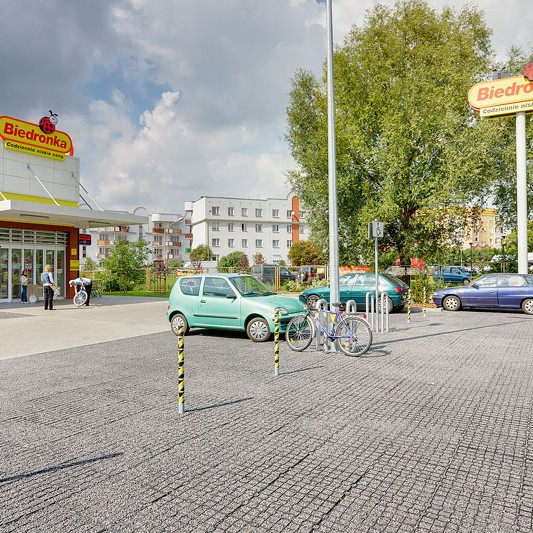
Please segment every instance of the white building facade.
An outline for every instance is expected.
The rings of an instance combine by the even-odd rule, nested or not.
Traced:
[[[249,199],[205,196],[194,202],[185,202],[185,221],[191,230],[186,233],[193,238],[187,250],[206,244],[212,249],[214,260],[218,261],[222,257],[236,251],[242,251],[248,256],[249,262],[253,265],[253,256],[259,252],[267,263],[278,263],[282,261],[289,264],[288,253],[292,245],[307,238],[308,232],[303,215],[300,211],[298,198],[292,194],[285,198]]]

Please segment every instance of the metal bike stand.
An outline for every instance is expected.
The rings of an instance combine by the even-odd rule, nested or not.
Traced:
[[[325,345],[328,341],[324,336],[322,329],[316,326],[315,336],[316,342],[316,350],[318,351],[322,350]],[[320,299],[315,303],[315,308],[318,312],[317,319],[320,323],[321,315],[321,311],[329,311],[329,306],[328,302],[324,299]]]

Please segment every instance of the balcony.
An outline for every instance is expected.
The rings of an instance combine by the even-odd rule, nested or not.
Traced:
[[[193,238],[193,234],[191,233],[186,233],[188,234],[184,234],[184,238],[187,239],[191,240]]]
[[[98,246],[110,246],[111,244],[110,240],[98,240],[97,243]]]
[[[184,221],[185,225],[191,225],[192,221],[191,219],[185,219]]]

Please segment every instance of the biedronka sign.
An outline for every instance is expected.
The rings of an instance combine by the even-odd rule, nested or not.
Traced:
[[[43,116],[40,120],[39,124],[34,124],[7,116],[0,116],[0,137],[4,143],[4,148],[39,156],[46,157],[57,160],[64,160],[66,155],[72,156],[74,152],[72,141],[69,135],[64,132],[54,129],[57,122],[57,114],[50,112],[50,116]]]
[[[529,113],[533,112],[533,60],[526,65],[523,75],[504,78],[476,84],[469,90],[468,97],[469,104],[474,110],[479,112],[481,117],[493,117],[513,115],[519,112]]]

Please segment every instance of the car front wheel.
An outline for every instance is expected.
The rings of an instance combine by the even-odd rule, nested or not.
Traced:
[[[457,311],[461,309],[461,303],[460,299],[456,296],[449,296],[445,297],[442,303],[443,308],[448,311]]]
[[[469,279],[463,279],[463,285],[467,285],[471,282],[470,281]]]
[[[522,305],[522,309],[524,312],[525,313],[529,315],[533,315],[533,299],[527,299],[523,301]]]
[[[269,340],[271,336],[270,328],[267,321],[259,316],[255,318],[251,319],[246,328],[246,332],[250,340],[257,342],[264,342]]]
[[[175,335],[179,335],[180,327],[183,327],[184,334],[188,334],[189,328],[188,323],[184,315],[177,313],[172,316],[171,321],[171,329]]]

